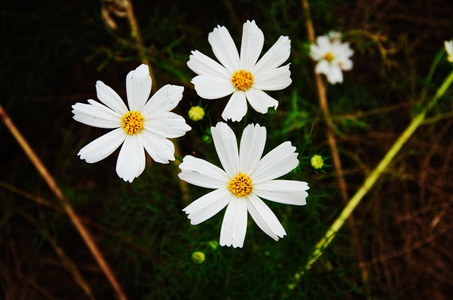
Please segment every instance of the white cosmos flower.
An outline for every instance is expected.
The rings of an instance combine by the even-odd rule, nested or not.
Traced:
[[[339,82],[343,82],[343,77],[342,70],[351,70],[353,65],[352,61],[350,59],[354,52],[349,46],[349,43],[341,43],[341,33],[331,31],[328,35],[318,37],[315,44],[310,45],[310,57],[314,60],[318,62],[315,69],[315,73],[326,75],[329,82],[333,84]]]
[[[95,163],[107,157],[123,144],[119,153],[116,168],[117,175],[126,181],[131,182],[142,173],[145,167],[145,149],[154,161],[165,164],[174,159],[174,144],[166,138],[174,138],[182,136],[191,129],[185,122],[184,118],[170,111],[175,108],[182,98],[183,87],[168,84],[160,89],[148,100],[152,84],[148,66],[143,64],[129,73],[126,78],[126,90],[129,109],[116,92],[101,81],[97,81],[96,85],[97,97],[102,103],[89,99],[88,104],[78,103],[72,106],[73,118],[77,121],[95,127],[113,129],[113,130],[91,142],[80,150],[78,155],[89,163]]]
[[[447,53],[448,56],[447,59],[449,62],[453,62],[453,40],[449,41],[444,41],[445,49]]]
[[[245,115],[247,111],[247,100],[256,112],[267,113],[268,108],[272,106],[276,109],[279,102],[264,92],[284,89],[291,84],[289,65],[278,67],[287,60],[290,54],[290,41],[288,37],[282,35],[273,46],[258,60],[264,44],[264,34],[253,21],[247,21],[243,26],[243,30],[241,48],[239,53],[231,36],[224,26],[218,26],[207,36],[215,57],[219,60],[220,64],[197,50],[193,51],[187,64],[189,68],[199,75],[191,80],[199,96],[206,99],[218,99],[232,94],[222,114],[224,120],[240,121]]]
[[[227,206],[220,233],[220,245],[225,246],[242,247],[246,233],[248,212],[259,227],[276,241],[287,234],[275,215],[259,197],[279,203],[297,205],[305,205],[306,201],[308,186],[306,182],[287,180],[275,180],[279,177],[288,173],[298,166],[297,154],[289,141],[282,143],[262,158],[266,137],[266,128],[251,124],[246,127],[241,138],[239,151],[235,134],[227,124],[220,123],[211,128],[214,144],[224,170],[204,160],[188,155],[184,157],[183,162],[179,165],[181,172],[178,176],[183,180],[189,183],[214,190],[199,198],[182,210],[187,213],[192,225],[199,224],[210,218]]]

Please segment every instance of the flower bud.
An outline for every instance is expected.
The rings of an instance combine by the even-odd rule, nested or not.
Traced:
[[[192,254],[192,261],[197,264],[202,264],[205,260],[205,255],[204,253],[200,251],[197,251]]]
[[[311,159],[310,161],[313,168],[316,169],[320,169],[324,166],[324,162],[322,156],[320,155],[314,155]]]
[[[194,121],[197,121],[202,120],[205,114],[204,110],[202,107],[198,106],[194,106],[192,107],[191,107],[188,113],[190,119]]]
[[[216,250],[218,248],[219,244],[217,241],[211,241],[210,240],[209,245],[213,250]]]

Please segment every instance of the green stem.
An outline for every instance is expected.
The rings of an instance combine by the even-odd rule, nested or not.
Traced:
[[[378,165],[366,179],[364,183],[350,200],[338,217],[327,231],[322,239],[318,242],[307,263],[304,268],[296,278],[298,278],[311,268],[311,267],[319,258],[332,241],[336,234],[340,229],[359,203],[387,168],[401,148],[423,122],[427,112],[436,104],[438,100],[446,91],[453,81],[453,72],[451,72],[437,91],[435,95],[427,104],[418,115],[414,118],[410,124],[393,145]]]

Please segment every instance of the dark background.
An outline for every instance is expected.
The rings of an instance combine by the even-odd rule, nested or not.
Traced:
[[[248,19],[254,19],[265,34],[267,50],[281,34],[290,36],[292,44],[290,59],[293,83],[282,95],[279,111],[270,115],[271,125],[306,124],[304,128],[270,133],[272,147],[289,138],[300,146],[313,123],[311,142],[301,155],[314,204],[292,212],[288,221],[288,236],[276,245],[255,226],[248,228],[245,249],[213,249],[198,241],[218,240],[221,216],[211,223],[189,228],[176,183],[168,181],[168,189],[160,191],[156,173],[169,178],[178,170],[174,164],[169,168],[155,164],[133,185],[125,184],[114,172],[116,154],[92,166],[78,159],[77,153],[82,147],[106,131],[72,121],[71,105],[95,98],[95,82],[100,79],[125,99],[125,75],[140,64],[126,19],[110,14],[119,28],[113,29],[104,22],[101,12],[114,10],[108,1],[6,1],[0,3],[0,103],[55,178],[93,235],[130,299],[207,298],[211,297],[233,299],[242,296],[257,299],[289,297],[316,299],[447,299],[453,292],[452,250],[453,246],[452,119],[448,118],[422,126],[398,155],[393,164],[354,213],[368,281],[363,283],[349,229],[345,227],[325,256],[294,291],[286,287],[297,268],[303,266],[310,251],[342,207],[332,168],[316,174],[308,165],[309,156],[318,152],[329,157],[324,126],[320,120],[310,60],[307,56],[308,44],[301,2],[293,1],[133,1],[134,9],[156,78],[155,87],[170,83],[185,86],[184,97],[176,111],[187,118],[187,109],[200,102],[190,82],[194,74],[185,66],[191,50],[197,49],[213,58],[206,36],[218,24],[225,25],[238,44],[242,25]],[[429,98],[453,67],[442,57],[432,81],[427,81],[426,76],[434,58],[442,49],[444,40],[453,38],[453,6],[450,0],[416,1],[330,1],[310,1],[313,20],[317,34],[324,34],[333,29],[342,31],[355,50],[353,71],[345,73],[345,83],[327,88],[330,107],[335,122],[350,195],[356,190],[408,124],[419,103]],[[75,264],[84,277],[96,299],[113,299],[112,289],[44,182],[2,123],[0,132],[0,299],[89,299],[68,269],[68,260]],[[213,150],[212,144],[202,144],[201,137],[209,126],[219,121],[226,99],[215,102],[201,101],[211,115],[201,123],[186,122],[195,129],[179,141],[182,155],[191,154],[195,145],[200,144],[200,155]],[[191,252],[204,249],[213,264],[193,265],[190,259]],[[429,117],[450,112],[452,95],[449,91]],[[300,113],[293,117],[290,97],[298,98]],[[263,116],[252,117],[251,121],[265,122]],[[285,208],[274,206],[280,214],[289,213]],[[203,189],[192,189],[194,195],[202,195]],[[57,255],[57,249],[62,249],[66,258]],[[301,225],[289,226],[299,217]],[[420,98],[425,88],[427,98]]]

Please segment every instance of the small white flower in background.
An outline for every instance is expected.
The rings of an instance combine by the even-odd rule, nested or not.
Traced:
[[[289,141],[282,143],[262,158],[266,140],[266,127],[250,124],[244,130],[241,138],[239,150],[235,134],[227,124],[220,123],[211,128],[214,144],[224,170],[204,160],[188,155],[184,157],[183,162],[179,165],[181,172],[178,176],[186,182],[202,187],[216,189],[199,198],[182,210],[187,213],[192,225],[199,224],[210,218],[227,206],[220,233],[220,245],[224,246],[243,247],[247,226],[247,211],[264,232],[275,240],[284,237],[286,233],[276,216],[259,197],[283,204],[305,205],[309,187],[306,182],[289,180],[275,180],[279,177],[288,173],[298,166],[297,154]]]
[[[199,75],[191,80],[199,96],[206,99],[218,99],[232,94],[222,114],[224,120],[240,121],[247,114],[247,100],[256,112],[266,114],[270,106],[277,108],[279,102],[263,91],[274,91],[284,89],[291,84],[289,65],[278,67],[287,60],[290,54],[290,39],[282,35],[273,46],[258,60],[264,44],[264,34],[253,21],[247,21],[243,26],[242,42],[239,54],[231,35],[225,27],[219,26],[207,36],[215,57],[219,60],[220,64],[197,50],[193,51],[187,64],[189,68]]]
[[[453,62],[453,40],[449,41],[446,41],[444,42],[445,48],[446,51],[448,56],[447,59],[449,62]]]
[[[343,77],[342,70],[346,71],[352,69],[353,64],[350,58],[353,54],[353,50],[349,47],[349,43],[341,43],[341,34],[337,32],[331,31],[325,36],[321,36],[317,38],[316,43],[310,46],[310,57],[314,60],[318,62],[315,69],[315,73],[326,75],[329,82],[332,84],[343,82]]]
[[[145,167],[145,149],[154,161],[165,164],[174,159],[174,144],[166,138],[174,138],[182,136],[191,129],[185,122],[184,118],[169,111],[175,108],[182,98],[183,87],[168,84],[160,89],[148,100],[151,90],[151,79],[148,66],[143,64],[129,73],[126,78],[126,87],[128,108],[116,92],[101,81],[97,81],[96,85],[97,97],[103,104],[93,100],[88,100],[89,104],[77,103],[72,106],[75,120],[94,127],[114,129],[108,133],[98,138],[81,149],[78,155],[89,163],[95,163],[107,157],[112,153],[123,143],[117,160],[116,171],[119,177],[126,181],[131,182],[143,172]]]

